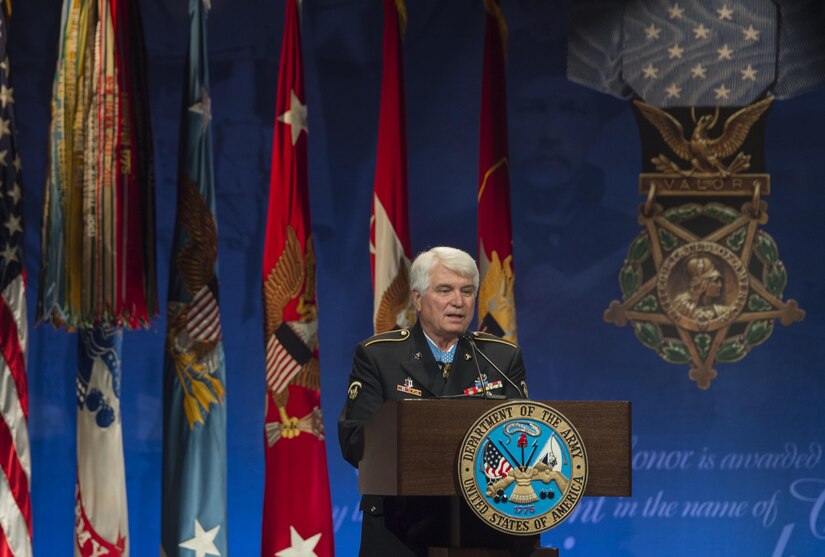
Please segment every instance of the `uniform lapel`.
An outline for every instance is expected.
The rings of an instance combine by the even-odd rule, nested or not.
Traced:
[[[462,339],[458,343],[455,354],[450,375],[446,384],[445,394],[461,394],[466,389],[473,386],[478,374],[476,367],[475,357],[472,353],[472,350],[467,341]]]
[[[431,396],[440,396],[444,390],[444,381],[438,366],[421,328],[417,322],[416,325],[411,329],[413,345],[409,360],[405,362],[401,362],[402,369],[427,390]]]

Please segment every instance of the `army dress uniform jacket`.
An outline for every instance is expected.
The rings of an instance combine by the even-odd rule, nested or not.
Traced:
[[[356,468],[363,453],[363,425],[385,401],[394,399],[427,398],[462,395],[469,389],[476,388],[480,370],[488,383],[502,385],[487,392],[515,399],[526,398],[525,370],[519,346],[485,333],[472,333],[477,350],[484,353],[510,378],[509,382],[481,355],[475,353],[468,340],[460,339],[445,380],[442,366],[434,358],[420,325],[411,328],[379,334],[362,342],[356,347],[346,403],[338,420],[339,439],[343,457]],[[428,546],[449,546],[447,501],[430,497],[387,497],[364,495],[361,502],[363,519],[360,557],[425,555]]]

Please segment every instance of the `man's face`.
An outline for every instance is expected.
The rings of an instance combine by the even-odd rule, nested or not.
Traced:
[[[455,339],[468,328],[473,317],[476,294],[476,289],[471,278],[465,277],[447,269],[439,263],[431,269],[429,286],[423,294],[413,290],[413,298],[422,328],[435,341],[445,341]]]
[[[566,186],[585,165],[589,147],[597,133],[600,124],[594,94],[585,88],[558,77],[540,76],[531,79],[515,94],[513,105],[515,109],[510,121],[512,171],[515,184],[536,189],[547,189]]]
[[[707,297],[712,299],[720,296],[722,291],[723,282],[721,276],[714,276],[709,281],[706,293]]]

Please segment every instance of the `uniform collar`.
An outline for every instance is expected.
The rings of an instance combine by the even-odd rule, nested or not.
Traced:
[[[402,363],[402,369],[435,396],[450,395],[459,395],[468,387],[473,385],[477,374],[471,351],[467,343],[460,340],[451,348],[454,352],[454,358],[448,379],[445,381],[426,336],[419,322],[409,329],[413,343],[409,361]]]
[[[437,362],[452,363],[459,343],[457,339],[450,348],[443,352],[436,344],[422,329],[422,333],[424,336],[434,357]]]

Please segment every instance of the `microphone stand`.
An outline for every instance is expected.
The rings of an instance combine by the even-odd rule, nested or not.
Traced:
[[[461,337],[469,342],[472,351],[474,355],[473,359],[477,370],[477,375],[482,391],[482,398],[487,399],[489,393],[478,363],[477,348],[474,342],[468,333],[464,333]]]

